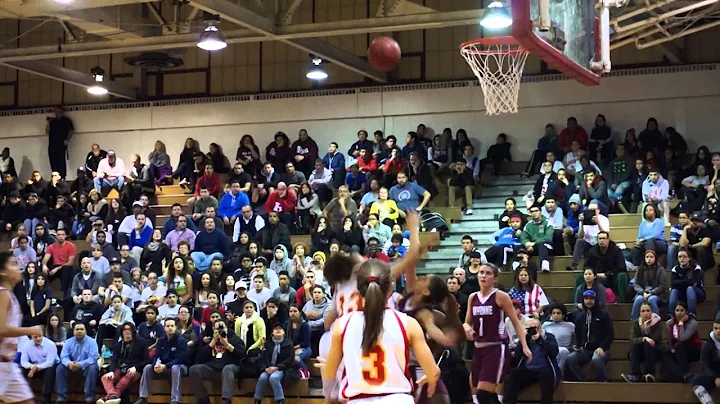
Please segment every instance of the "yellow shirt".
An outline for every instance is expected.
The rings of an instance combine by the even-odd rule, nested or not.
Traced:
[[[372,204],[370,211],[371,214],[377,214],[380,222],[386,219],[389,219],[396,223],[399,216],[399,209],[395,201],[389,199],[383,202],[379,200]]]

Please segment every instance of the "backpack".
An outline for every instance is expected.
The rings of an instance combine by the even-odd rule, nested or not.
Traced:
[[[450,231],[447,221],[438,213],[432,212],[422,214],[420,218],[421,222],[421,231],[432,231],[433,229],[442,235]]]

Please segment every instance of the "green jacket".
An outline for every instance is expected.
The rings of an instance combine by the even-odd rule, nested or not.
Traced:
[[[546,218],[543,217],[540,222],[529,221],[526,225],[521,235],[521,244],[524,245],[529,242],[540,243],[552,243],[553,238],[554,228],[547,222]]]

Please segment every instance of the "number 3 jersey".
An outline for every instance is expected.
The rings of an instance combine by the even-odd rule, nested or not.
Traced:
[[[396,394],[411,394],[413,389],[409,370],[410,352],[410,346],[406,329],[408,318],[406,314],[387,308],[384,313],[382,331],[378,339],[378,343],[364,356],[362,350],[362,343],[365,321],[363,312],[355,311],[348,314],[339,319],[342,332],[342,344],[344,371],[340,386],[341,399],[345,400]]]

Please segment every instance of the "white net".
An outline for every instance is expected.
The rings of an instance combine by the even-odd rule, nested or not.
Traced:
[[[507,113],[517,113],[520,83],[524,66],[529,52],[516,43],[496,43],[484,45],[478,42],[465,44],[461,48],[461,53],[479,80],[484,96],[484,100],[487,115],[497,115]]]

